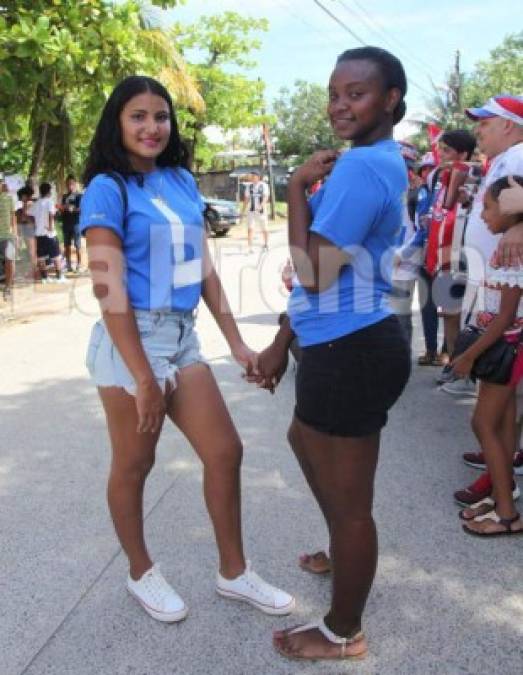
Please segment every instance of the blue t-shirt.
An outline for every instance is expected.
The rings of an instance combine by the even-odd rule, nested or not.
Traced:
[[[113,231],[121,238],[126,264],[126,277],[127,291],[132,307],[136,309],[151,310],[184,311],[191,310],[198,304],[201,292],[202,270],[202,250],[205,234],[203,219],[204,204],[192,175],[185,169],[160,168],[144,175],[144,186],[140,187],[135,176],[126,180],[128,203],[126,223],[124,228],[124,207],[120,190],[115,180],[104,174],[97,175],[89,184],[83,196],[81,204],[80,226],[83,233],[91,227],[104,227]]]
[[[297,282],[290,297],[288,311],[292,326],[301,346],[309,346],[338,338],[378,322],[390,315],[387,296],[390,289],[393,256],[402,235],[404,205],[408,184],[406,167],[397,143],[386,139],[370,146],[358,147],[346,152],[338,159],[330,176],[324,185],[311,199],[309,203],[313,218],[311,229],[351,255],[351,262],[343,267],[337,280],[326,290],[318,294],[308,292]]]

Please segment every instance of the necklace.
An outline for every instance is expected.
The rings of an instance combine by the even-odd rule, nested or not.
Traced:
[[[153,198],[154,201],[162,205],[167,205],[166,199],[164,197],[162,192],[163,188],[164,178],[163,173],[160,173],[159,181],[157,185],[151,180],[147,183],[147,178],[145,175],[144,178],[143,187]]]

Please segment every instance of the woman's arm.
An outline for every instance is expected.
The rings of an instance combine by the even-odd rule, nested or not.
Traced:
[[[288,362],[288,350],[295,335],[291,328],[289,318],[285,317],[272,343],[258,355],[258,375],[254,377],[247,377],[249,382],[255,382],[262,388],[268,389],[272,394],[286,371]]]
[[[306,194],[307,188],[315,181],[326,176],[331,171],[338,156],[336,151],[327,150],[317,152],[304,164],[296,170],[289,181],[288,190],[289,223],[288,228],[290,249],[293,265],[300,283],[307,291],[317,293],[329,288],[339,276],[340,269],[349,262],[349,256],[328,240],[320,235],[309,231],[312,218]]]
[[[469,375],[474,362],[481,354],[498,340],[503,335],[505,331],[513,322],[516,315],[522,291],[519,287],[514,287],[504,286],[501,295],[500,311],[488,326],[484,334],[467,350],[452,362],[452,366],[455,373],[461,377],[465,377]]]
[[[241,366],[245,368],[248,374],[256,370],[256,354],[246,346],[241,336],[231,310],[220,279],[214,267],[206,239],[204,239],[203,250],[203,270],[202,297],[226,340],[233,356]]]
[[[124,259],[120,238],[111,230],[101,227],[92,227],[87,230],[86,239],[94,294],[99,302],[106,327],[113,342],[137,385],[136,400],[138,415],[138,432],[156,431],[161,425],[165,408],[164,398],[144,351],[135,318],[123,280],[124,274]]]

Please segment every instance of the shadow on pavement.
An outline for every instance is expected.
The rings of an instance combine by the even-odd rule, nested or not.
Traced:
[[[214,592],[216,549],[201,493],[200,463],[179,433],[167,424],[160,441],[156,466],[148,483],[145,506],[147,538],[155,559],[189,605],[190,615],[182,625],[168,626],[153,622],[124,591],[126,564],[115,540],[104,500],[109,454],[104,419],[95,391],[86,378],[41,382],[16,395],[0,398],[3,414],[0,465],[0,520],[2,543],[2,674],[107,673],[263,675],[353,672],[346,663],[324,665],[286,662],[271,650],[271,630],[322,616],[328,606],[329,580],[304,574],[296,565],[298,554],[325,546],[327,533],[284,437],[293,407],[293,375],[288,372],[274,397],[244,383],[232,362],[221,359],[212,365],[244,443],[243,508],[246,552],[260,575],[296,594],[299,606],[295,616],[281,619],[264,616],[252,608],[220,599]],[[520,548],[515,541],[477,542],[462,534],[450,494],[473,474],[459,463],[459,454],[470,443],[464,411],[431,387],[428,374],[417,369],[383,436],[375,509],[380,538],[380,564],[365,619],[372,655],[357,667],[358,674],[495,673],[514,675],[520,670],[523,615]]]

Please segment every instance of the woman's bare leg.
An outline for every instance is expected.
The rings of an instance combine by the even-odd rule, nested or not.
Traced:
[[[242,455],[242,444],[213,375],[206,365],[198,363],[179,370],[177,386],[169,402],[167,414],[187,438],[203,463],[204,481],[204,495],[208,511],[213,524],[220,558],[220,575],[231,580],[244,572],[245,568],[241,529],[240,474]]]
[[[377,558],[377,540],[375,524],[372,517],[373,487],[379,449],[379,433],[360,438],[348,438],[331,436],[318,432],[295,419],[292,423],[300,428],[302,445],[301,449],[311,466],[317,488],[328,519],[331,538],[331,563],[333,575],[333,589],[331,609],[325,618],[328,627],[338,635],[351,637],[360,631],[362,614],[375,574]],[[329,643],[319,631],[312,630],[293,635],[284,630],[275,634],[275,641],[279,649],[290,655],[309,657],[333,654],[340,648]],[[361,644],[355,644],[354,650],[361,650]]]
[[[143,495],[146,478],[153,466],[155,458],[155,450],[159,436],[160,430],[154,433],[137,433],[136,428],[138,422],[135,399],[121,387],[100,387],[99,392],[105,412],[112,446],[112,460],[107,491],[109,507],[117,535],[123,548],[129,559],[131,577],[137,581],[153,564],[148,552],[144,538],[143,507]]]
[[[502,518],[509,519],[516,515],[516,511],[512,495],[513,468],[512,461],[514,444],[515,414],[515,393],[511,387],[481,382],[479,395],[472,422],[473,429],[481,445],[493,485],[493,496],[496,503],[496,512]],[[480,531],[501,531],[504,527],[490,521],[479,522],[469,521],[466,526],[470,529]],[[521,521],[513,525],[513,529],[521,529]],[[507,432],[505,425],[511,426]]]

